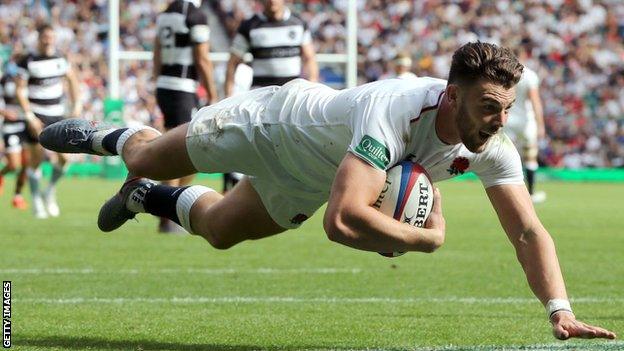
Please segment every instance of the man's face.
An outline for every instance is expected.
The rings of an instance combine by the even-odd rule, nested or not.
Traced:
[[[273,17],[278,13],[282,11],[284,7],[284,0],[263,0],[262,2],[264,7],[264,11],[268,16]]]
[[[503,127],[507,120],[508,116],[508,111],[515,99],[515,86],[508,89],[502,86],[488,81],[483,80],[462,88],[457,87],[456,113],[455,118],[460,137],[466,148],[472,152],[478,153],[483,151],[488,141]]]
[[[51,29],[45,29],[39,36],[39,48],[41,52],[46,54],[50,54],[54,51],[55,41],[55,34],[53,30]]]

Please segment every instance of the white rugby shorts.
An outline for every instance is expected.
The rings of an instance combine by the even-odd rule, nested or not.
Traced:
[[[262,124],[262,117],[270,100],[279,88],[274,86],[258,89],[226,99],[214,105],[205,107],[198,111],[188,126],[186,141],[189,157],[197,170],[204,173],[231,172],[240,172],[249,176],[252,184],[271,218],[280,226],[287,229],[297,228],[321,206],[327,201],[327,194],[318,192],[290,175],[280,161],[274,150],[279,140],[272,140],[272,125]]]

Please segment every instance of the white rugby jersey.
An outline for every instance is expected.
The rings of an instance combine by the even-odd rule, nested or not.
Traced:
[[[274,145],[275,152],[283,165],[293,177],[322,192],[329,192],[338,166],[348,151],[383,172],[402,160],[410,159],[422,165],[428,172],[435,183],[471,171],[478,175],[485,187],[502,184],[523,184],[521,160],[513,144],[502,132],[491,139],[483,152],[478,154],[470,152],[463,144],[449,145],[440,140],[435,131],[435,122],[441,97],[446,86],[446,81],[432,78],[419,78],[410,80],[389,79],[339,91],[320,84],[298,79],[288,83],[275,92],[261,118],[261,122],[269,132]]]
[[[528,95],[531,89],[537,89],[539,86],[539,79],[536,73],[532,70],[525,66],[520,80],[516,86],[516,99],[512,107],[509,112],[509,117],[506,125],[511,128],[524,126],[526,123],[535,119],[535,114]]]

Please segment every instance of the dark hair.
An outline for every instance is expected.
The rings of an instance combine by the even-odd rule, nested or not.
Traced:
[[[523,65],[519,63],[518,59],[509,48],[503,47],[488,43],[483,43],[478,41],[463,45],[453,54],[451,67],[448,81],[450,84],[467,85],[471,84],[481,79],[485,79],[494,83],[500,84],[506,88],[510,88],[518,83],[521,77],[523,69]]]
[[[39,26],[38,25],[37,31],[40,36],[44,31],[50,30],[54,31],[54,27],[50,24],[48,23],[46,23]]]

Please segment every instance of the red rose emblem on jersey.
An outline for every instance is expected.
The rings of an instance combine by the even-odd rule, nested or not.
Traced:
[[[450,167],[450,168],[446,170],[452,175],[459,175],[464,174],[464,172],[468,169],[470,164],[469,159],[468,159],[464,157],[456,157],[453,161]]]

